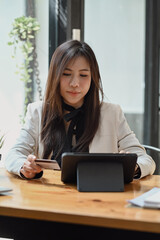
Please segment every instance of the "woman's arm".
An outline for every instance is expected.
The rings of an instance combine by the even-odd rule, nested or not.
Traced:
[[[30,168],[31,167],[34,168],[34,164],[33,163],[29,163],[31,158],[27,156],[32,155],[30,154],[37,155],[36,150],[38,147],[39,132],[39,125],[40,127],[39,120],[40,122],[39,113],[37,107],[39,108],[39,105],[36,104],[38,103],[28,104],[27,112],[24,125],[20,131],[19,137],[17,138],[16,142],[13,147],[9,151],[5,160],[5,165],[7,170],[12,173],[16,174],[22,177],[24,175],[25,177],[25,175],[22,169],[28,165],[31,164]],[[41,172],[40,171],[39,166],[37,169],[37,173]]]
[[[120,107],[119,108],[117,118],[117,133],[119,141],[118,140],[118,145],[119,151],[123,150],[123,151],[132,153],[136,153],[138,156],[137,163],[140,169],[140,175],[139,177],[141,178],[147,175],[150,175],[154,173],[156,166],[154,161],[146,152],[144,148],[131,130],[123,113]]]

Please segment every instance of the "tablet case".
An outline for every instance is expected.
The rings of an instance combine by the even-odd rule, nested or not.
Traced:
[[[62,153],[61,176],[61,180],[66,183],[73,183],[73,182],[77,183],[77,189],[80,191],[86,191],[90,192],[94,191],[98,192],[99,191],[116,191],[124,191],[124,183],[128,183],[133,180],[134,172],[137,160],[137,155],[133,154],[105,153],[75,153]]]
[[[99,161],[101,162],[79,162],[77,168],[77,187],[78,191],[83,192],[120,192],[124,191],[123,169],[122,163],[114,162],[113,163],[109,162],[103,162]]]

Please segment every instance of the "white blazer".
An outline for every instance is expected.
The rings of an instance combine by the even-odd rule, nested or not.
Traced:
[[[131,130],[121,109],[119,105],[108,103],[103,103],[101,107],[100,120],[99,127],[89,147],[89,153],[117,153],[122,150],[127,151],[131,153],[137,153],[138,157],[137,163],[139,164],[141,171],[141,178],[147,175],[153,174],[155,170],[155,163],[152,158],[148,155],[145,150],[140,144],[134,133]],[[6,169],[10,172],[16,174],[20,176],[20,170],[29,154],[33,154],[37,156],[37,158],[42,158],[43,145],[40,139],[41,125],[42,106],[42,102],[38,101],[40,102],[35,102],[28,105],[27,113],[26,115],[25,124],[21,130],[16,142],[14,146],[11,148],[6,157],[5,162]]]

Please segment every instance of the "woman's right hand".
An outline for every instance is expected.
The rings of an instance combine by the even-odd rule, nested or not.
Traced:
[[[28,156],[22,167],[20,171],[24,176],[25,177],[30,179],[34,178],[36,174],[41,172],[42,170],[42,168],[38,165],[35,163],[36,157],[35,155],[28,155]]]

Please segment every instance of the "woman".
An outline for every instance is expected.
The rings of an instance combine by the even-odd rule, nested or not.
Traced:
[[[44,102],[36,102],[28,105],[25,124],[21,131],[16,143],[9,152],[5,162],[7,170],[27,179],[38,178],[42,176],[43,172],[40,166],[35,163],[35,158],[47,158],[56,159],[61,167],[61,153],[75,151],[79,152],[95,152],[99,153],[124,152],[137,153],[138,159],[135,171],[135,177],[140,178],[153,173],[155,169],[155,164],[152,158],[146,154],[145,150],[140,144],[134,133],[130,129],[119,105],[103,102],[103,93],[98,64],[93,51],[87,44],[75,40],[71,40],[64,43],[58,47],[54,53],[51,61],[44,99]]]

